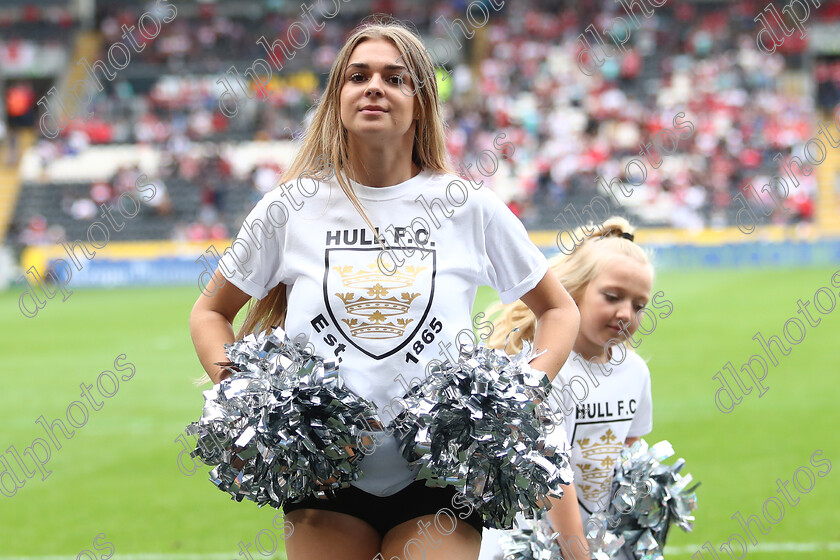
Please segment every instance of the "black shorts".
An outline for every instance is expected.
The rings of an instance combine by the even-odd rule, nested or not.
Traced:
[[[461,500],[453,505],[453,497],[459,492],[452,487],[438,488],[426,487],[424,480],[414,482],[404,489],[390,496],[379,497],[352,486],[335,492],[334,498],[324,499],[309,497],[299,502],[287,503],[283,506],[284,514],[301,509],[313,509],[339,512],[359,518],[371,525],[382,537],[393,528],[400,524],[425,515],[440,513],[438,533],[449,534],[454,530],[453,523],[466,523],[482,533],[483,525],[481,516]],[[471,512],[466,516],[466,511]]]

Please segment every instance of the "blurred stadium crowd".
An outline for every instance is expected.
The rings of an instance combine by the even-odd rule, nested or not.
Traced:
[[[553,218],[570,202],[583,205],[596,194],[596,177],[623,178],[625,162],[639,157],[640,146],[683,110],[697,129],[658,169],[648,168],[647,182],[623,202],[623,212],[644,225],[698,228],[732,225],[737,208],[731,198],[751,183],[758,189],[781,171],[772,156],[789,153],[813,135],[813,122],[840,102],[840,61],[807,57],[806,41],[794,34],[771,56],[757,50],[754,19],[768,0],[671,2],[642,18],[628,43],[629,52],[607,58],[591,77],[578,69],[579,35],[591,23],[601,30],[626,13],[617,1],[519,0],[509,2],[473,37],[446,66],[452,77],[441,82],[452,162],[473,162],[501,131],[516,145],[516,155],[484,183],[504,199],[529,229],[554,228]],[[146,47],[90,104],[91,118],[73,120],[54,141],[40,136],[33,148],[7,240],[17,245],[52,244],[62,237],[82,238],[89,222],[98,218],[98,206],[132,190],[136,177],[151,168],[158,193],[114,239],[227,239],[261,195],[275,186],[284,162],[254,148],[258,143],[290,141],[302,134],[306,113],[318,97],[328,68],[348,31],[370,13],[387,13],[416,26],[427,43],[435,38],[453,39],[437,18],[463,18],[469,1],[400,2],[393,0],[351,0],[308,44],[275,75],[269,98],[240,96],[240,114],[229,119],[219,111],[217,80],[233,65],[242,70],[267,53],[256,39],[285,37],[289,24],[299,18],[300,5],[280,0],[195,2],[178,2],[178,17],[151,40],[136,36]],[[0,66],[25,67],[28,59],[64,55],[66,72],[74,67],[74,40],[86,25],[72,17],[65,1],[41,0],[22,10],[0,11]],[[6,123],[0,133],[9,146],[9,162],[21,155],[15,151],[16,133],[39,122],[37,100],[59,81],[59,74],[33,78],[23,75],[5,82]],[[97,3],[94,20],[86,23],[101,39],[96,59],[105,59],[109,45],[122,39],[122,24],[131,25],[155,4],[126,0]],[[807,222],[813,219],[816,178],[811,174],[787,201],[791,214],[768,216],[767,221]],[[822,21],[840,21],[840,3],[825,2],[818,12]],[[811,97],[784,85],[803,79],[816,86]],[[71,174],[60,171],[75,160],[81,162]],[[130,159],[140,153],[152,159]]]

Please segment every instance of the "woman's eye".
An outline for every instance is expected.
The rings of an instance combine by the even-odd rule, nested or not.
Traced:
[[[637,313],[646,307],[643,305],[636,305],[635,307]]]
[[[608,301],[613,302],[618,300],[618,298],[616,295],[608,293],[605,293],[604,295]]]
[[[364,75],[360,73],[355,73],[350,76],[349,80],[353,82],[358,82],[364,79]]]
[[[392,75],[389,79],[390,82],[396,85],[400,85],[403,81],[401,76],[399,75]]]

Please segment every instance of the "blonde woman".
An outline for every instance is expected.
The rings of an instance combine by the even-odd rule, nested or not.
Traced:
[[[652,411],[650,375],[646,362],[629,347],[639,344],[632,338],[645,314],[651,316],[655,326],[656,316],[649,306],[654,272],[648,254],[634,242],[634,230],[625,218],[611,217],[598,227],[579,228],[573,235],[582,241],[569,256],[560,254],[549,260],[552,272],[575,300],[581,316],[580,330],[568,360],[554,379],[550,402],[572,445],[571,460],[575,478],[574,486],[584,526],[591,514],[606,508],[609,499],[614,466],[621,448],[630,445],[652,430]],[[522,348],[522,340],[533,340],[537,321],[528,308],[517,302],[489,310],[491,317],[502,310],[494,319],[494,329],[486,344],[491,347],[504,348],[506,335],[518,327],[507,343],[509,352]],[[554,528],[562,533],[561,546],[576,553],[578,546],[564,531],[563,520],[556,517],[560,509],[555,507],[547,513]],[[501,557],[496,541],[498,533],[486,533],[481,559]],[[659,317],[667,317],[674,308],[669,301],[659,298],[661,291],[653,296],[653,309],[667,309]]]
[[[401,379],[423,378],[429,361],[446,357],[459,330],[471,327],[471,308],[479,285],[492,285],[507,303],[521,299],[536,316],[536,344],[549,350],[531,363],[552,379],[571,350],[580,318],[572,300],[548,268],[548,261],[531,242],[523,226],[490,190],[474,190],[452,172],[444,146],[444,127],[435,79],[415,85],[412,77],[434,76],[432,61],[416,35],[396,22],[373,22],[354,30],[337,56],[299,152],[280,186],[258,202],[212,277],[213,290],[206,289],[195,304],[189,323],[199,360],[214,383],[225,377],[216,362],[225,361],[224,344],[235,341],[231,322],[246,302],[254,298],[238,336],[280,325],[292,339],[305,339],[324,357],[335,358],[348,388],[384,409],[405,392]],[[427,488],[397,450],[396,439],[383,433],[376,438],[377,445],[361,462],[363,477],[329,499],[307,499],[284,507],[286,519],[295,526],[285,545],[289,559],[467,559],[478,557],[482,525],[479,516],[449,488]]]

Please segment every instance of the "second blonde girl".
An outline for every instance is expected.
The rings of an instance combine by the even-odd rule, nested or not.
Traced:
[[[652,431],[652,407],[650,375],[646,362],[632,350],[639,342],[633,337],[646,314],[656,322],[656,314],[647,307],[651,299],[654,272],[648,253],[634,242],[634,229],[624,218],[611,217],[598,227],[580,228],[573,235],[583,240],[570,255],[560,254],[549,260],[551,270],[575,301],[581,314],[580,329],[569,358],[553,381],[553,390],[549,401],[572,446],[571,458],[575,476],[574,488],[583,524],[593,513],[605,509],[609,499],[614,467],[620,450]],[[533,340],[535,329],[534,315],[524,306],[517,302],[504,306],[497,306],[489,311],[490,317],[502,310],[494,322],[494,330],[487,342],[489,346],[515,352],[521,348],[523,340]],[[547,514],[554,528],[564,534],[563,508],[554,507]],[[667,317],[674,307],[666,300],[659,300],[659,291],[654,297],[654,307],[662,318]],[[498,549],[486,532],[481,558],[493,558],[487,547]],[[568,546],[567,557],[579,555],[575,546]]]

